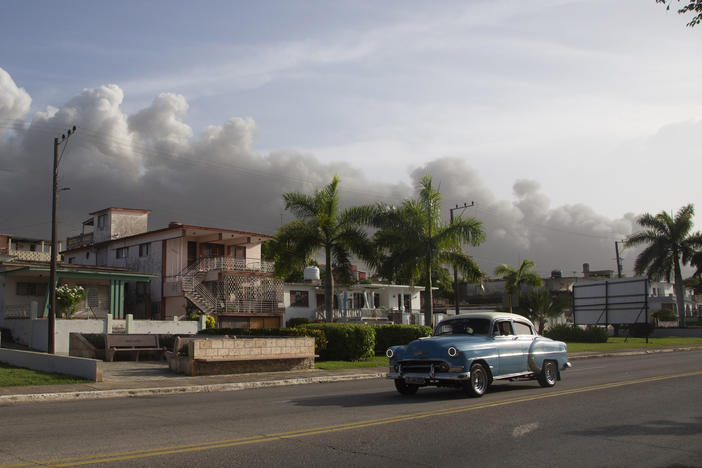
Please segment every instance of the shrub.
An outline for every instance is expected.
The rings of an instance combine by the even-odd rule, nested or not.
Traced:
[[[286,323],[286,327],[290,328],[294,328],[305,324],[310,323],[310,320],[304,317],[296,317],[289,319]]]
[[[678,321],[678,314],[673,310],[668,308],[664,308],[652,314],[656,318],[661,321]]]
[[[432,330],[431,327],[414,325],[397,325],[383,325],[375,327],[375,351],[376,355],[384,355],[386,351],[390,346],[401,345],[405,345],[412,341],[424,336],[429,336]]]
[[[205,325],[207,329],[215,328],[216,326],[216,320],[213,316],[209,315],[205,315]],[[201,314],[200,314],[192,312],[187,315],[187,320],[194,321],[199,321],[201,317]]]
[[[567,342],[601,343],[607,342],[608,338],[607,328],[594,326],[594,327],[589,326],[585,329],[575,325],[563,325],[556,325],[544,333],[545,336],[552,339]]]
[[[323,331],[328,342],[326,350],[320,352],[320,360],[331,360],[354,361],[368,359],[375,355],[375,332],[374,328],[368,325],[364,325],[340,323],[317,323],[304,325],[298,329],[315,330],[319,330]]]
[[[655,327],[648,323],[636,323],[628,325],[629,336],[639,338],[646,338],[651,334]]]
[[[77,310],[78,305],[86,298],[86,290],[81,286],[70,287],[66,284],[64,284],[56,289],[56,302],[61,308],[62,313],[65,317],[70,319]]]
[[[327,349],[327,339],[323,330],[308,329],[302,328],[263,328],[259,329],[239,328],[214,328],[199,331],[198,335],[207,335],[258,336],[268,336],[272,337],[287,336],[305,336],[315,338],[315,353],[321,355]]]

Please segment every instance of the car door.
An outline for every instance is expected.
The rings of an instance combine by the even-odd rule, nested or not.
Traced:
[[[520,355],[516,364],[517,368],[516,372],[528,372],[529,370],[528,360],[530,348],[536,336],[532,327],[526,323],[515,319],[512,323],[516,338],[516,342],[519,349]]]
[[[514,332],[511,320],[505,319],[501,320],[499,319],[494,322],[493,329],[493,337],[498,355],[498,368],[496,372],[493,370],[494,375],[507,375],[521,372],[521,359],[524,353],[521,348],[522,344],[518,341],[518,337]]]

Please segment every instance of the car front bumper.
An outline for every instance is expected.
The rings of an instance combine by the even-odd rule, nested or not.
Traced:
[[[427,373],[407,372],[401,372],[388,372],[386,376],[389,379],[403,379],[408,383],[425,384],[444,380],[449,381],[463,381],[468,380],[470,376],[470,372],[443,372],[437,373],[431,372]]]

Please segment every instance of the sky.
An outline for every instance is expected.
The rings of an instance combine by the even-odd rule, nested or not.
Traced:
[[[77,234],[89,213],[110,206],[151,209],[150,228],[157,229],[172,221],[274,234],[280,224],[293,218],[283,210],[282,193],[289,191],[313,192],[339,174],[344,206],[378,201],[395,204],[414,195],[420,178],[430,173],[443,198],[445,218],[451,206],[475,203],[474,207],[454,212],[482,220],[487,241],[469,251],[488,274],[498,265],[532,259],[542,275],[559,268],[565,274],[580,273],[585,262],[593,269],[616,269],[614,243],[637,230],[636,217],[645,212],[674,211],[700,199],[702,164],[698,142],[702,129],[701,28],[686,28],[687,19],[651,0],[586,0],[340,1],[67,2],[4,0],[0,28],[0,233],[50,238],[52,139],[75,124],[79,131],[69,138],[62,155],[60,204],[59,236]],[[624,272],[631,274],[636,251],[624,250]]]

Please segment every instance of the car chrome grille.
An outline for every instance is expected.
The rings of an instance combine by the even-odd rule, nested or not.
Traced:
[[[432,372],[432,366],[435,373],[442,372],[446,372],[450,369],[446,362],[438,360],[406,360],[399,363],[403,373],[428,373]]]

